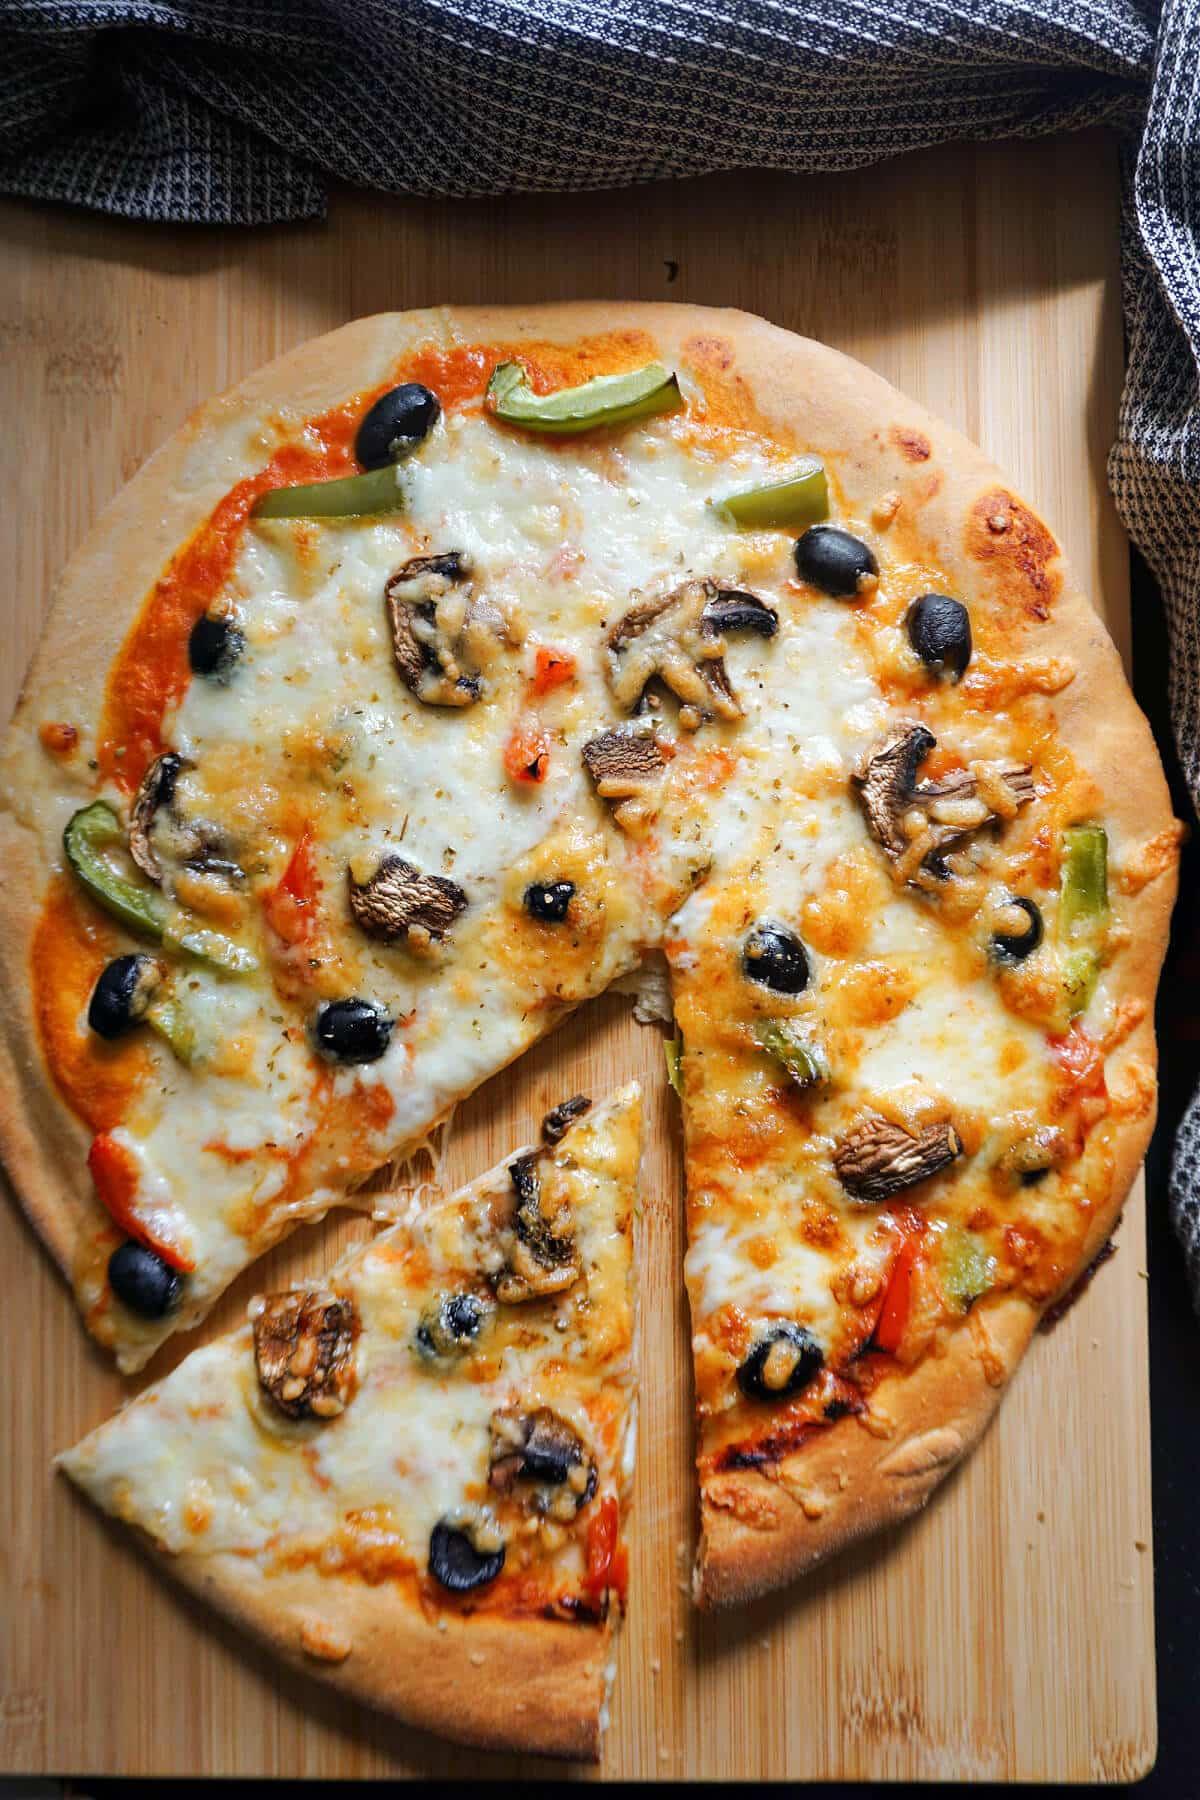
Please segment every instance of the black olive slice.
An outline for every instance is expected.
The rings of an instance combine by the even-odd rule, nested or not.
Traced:
[[[155,959],[147,955],[129,954],[117,958],[108,963],[98,979],[90,1000],[87,1016],[89,1027],[107,1041],[119,1038],[143,1019],[163,979],[163,971]]]
[[[465,1593],[489,1583],[499,1575],[505,1560],[505,1549],[503,1545],[495,1551],[478,1551],[464,1530],[442,1519],[431,1532],[428,1566],[430,1575],[442,1586],[452,1592]]]
[[[939,673],[951,674],[955,681],[960,680],[969,663],[972,652],[972,633],[969,613],[964,605],[952,597],[936,593],[927,593],[913,602],[906,613],[905,624],[911,647],[924,664]]]
[[[806,989],[810,976],[809,962],[804,946],[796,935],[780,925],[769,922],[759,922],[750,933],[743,948],[743,970],[750,979],[776,992],[796,995]]]
[[[793,554],[798,573],[804,581],[834,598],[855,598],[872,588],[878,575],[877,559],[867,545],[839,527],[828,525],[817,525],[805,532],[796,542]]]
[[[314,1027],[314,1036],[317,1049],[331,1060],[347,1064],[364,1064],[380,1059],[388,1049],[394,1022],[383,1007],[359,997],[329,1002],[318,1011]]]
[[[991,940],[991,953],[999,961],[1017,963],[1022,962],[1036,950],[1042,941],[1044,933],[1043,919],[1040,910],[1035,902],[1023,896],[1009,896],[998,911]]]
[[[441,413],[440,402],[435,394],[420,383],[411,382],[402,384],[381,396],[366,413],[360,424],[355,443],[355,453],[360,464],[367,470],[383,467],[409,452],[425,438]]]
[[[753,1400],[773,1402],[789,1397],[804,1388],[824,1366],[824,1354],[812,1333],[805,1327],[788,1320],[781,1320],[770,1325],[759,1338],[737,1370],[737,1382],[743,1394]]]
[[[117,1299],[132,1312],[143,1318],[157,1319],[166,1315],[178,1301],[183,1279],[153,1249],[129,1239],[113,1252],[108,1262],[108,1280]]]
[[[523,896],[525,908],[532,918],[545,923],[561,923],[566,920],[570,901],[576,890],[575,884],[567,879],[549,883],[533,883],[526,888]]]
[[[493,1312],[492,1303],[469,1290],[442,1294],[423,1311],[415,1332],[416,1346],[421,1355],[430,1359],[459,1356],[470,1350],[479,1339]]]
[[[190,667],[194,673],[208,678],[221,685],[227,684],[245,648],[245,638],[238,626],[227,617],[204,614],[197,620],[190,633],[188,649]]]

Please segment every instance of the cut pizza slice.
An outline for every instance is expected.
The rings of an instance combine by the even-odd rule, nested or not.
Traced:
[[[636,1083],[596,1108],[578,1096],[546,1116],[542,1143],[350,1253],[316,1286],[258,1298],[245,1328],[203,1347],[60,1459],[60,1467],[101,1507],[135,1529],[171,1573],[289,1659],[404,1720],[478,1745],[595,1759],[627,1579],[622,1529],[632,1472],[635,1423],[633,1242],[642,1099]]]
[[[913,1513],[984,1431],[1042,1313],[1087,1267],[1112,1230],[1125,1186],[1112,1177],[1123,1134],[1147,1128],[1153,1107],[1144,1007],[1116,956],[1124,940],[1109,929],[1108,836],[1086,777],[1059,767],[1053,784],[1036,761],[1045,748],[1038,713],[979,717],[960,704],[942,737],[943,788],[1013,797],[1000,817],[979,803],[953,813],[953,840],[931,845],[911,744],[929,752],[935,734],[910,722],[841,726],[845,752],[797,773],[774,799],[757,796],[739,849],[672,922],[670,948],[678,1039],[675,1061],[687,1142],[689,1245],[686,1272],[692,1314],[701,1528],[695,1596],[706,1607],[740,1601],[780,1584],[858,1537]],[[905,830],[942,868],[892,857],[879,772],[899,747],[906,758]],[[1113,883],[1127,884],[1138,843],[1119,839]],[[1089,981],[1079,984],[1079,945],[1093,959]]]

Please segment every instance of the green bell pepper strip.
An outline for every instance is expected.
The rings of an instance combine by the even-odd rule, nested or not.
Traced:
[[[948,1226],[941,1239],[937,1259],[937,1271],[940,1285],[947,1300],[961,1312],[966,1313],[972,1304],[993,1286],[996,1275],[996,1263],[979,1239],[958,1227]]]
[[[784,527],[800,530],[825,520],[829,513],[828,490],[825,470],[819,462],[811,459],[805,467],[783,480],[755,487],[708,503],[722,519],[740,529]]]
[[[196,1061],[197,1045],[194,1023],[183,1003],[173,994],[169,994],[154,1001],[145,1016],[145,1022],[168,1046],[180,1061],[188,1067]]]
[[[169,910],[160,893],[141,877],[131,878],[120,874],[102,852],[126,841],[117,813],[104,802],[99,800],[72,815],[63,833],[64,850],[73,872],[94,900],[132,931],[162,941]]]
[[[405,498],[401,464],[394,462],[368,472],[330,481],[269,489],[256,501],[252,514],[257,518],[315,518],[359,516],[391,512],[403,506]]]
[[[1107,834],[1101,826],[1087,825],[1066,829],[1061,839],[1058,933],[1065,944],[1059,957],[1070,1019],[1085,1011],[1095,993],[1101,965],[1101,939],[1108,919]]]
[[[544,434],[570,436],[598,427],[612,427],[683,408],[684,402],[676,375],[657,363],[623,374],[599,376],[581,385],[544,395],[534,393],[522,364],[510,361],[497,365],[490,379],[486,397],[494,414],[505,422]]]
[[[125,836],[116,812],[105,802],[98,800],[73,815],[64,830],[63,841],[67,861],[83,887],[97,903],[134,933],[153,939],[169,949],[182,951],[227,972],[241,974],[257,968],[257,960],[251,953],[219,933],[203,929],[173,930],[169,905],[157,889],[140,876],[133,877],[120,873],[104,853],[107,849],[125,845]]]
[[[226,972],[237,975],[249,973],[258,967],[258,960],[251,952],[219,933],[205,928],[190,928],[179,932],[168,928],[162,936],[165,948],[180,951]]]
[[[664,1043],[664,1051],[668,1080],[675,1093],[682,1097],[683,1089],[683,1082],[681,1062],[683,1051],[682,1033],[677,1032],[674,1038]]]
[[[820,1050],[793,1025],[786,1022],[767,1021],[758,1028],[757,1038],[761,1048],[785,1068],[802,1092],[826,1084],[830,1078],[829,1068]]]

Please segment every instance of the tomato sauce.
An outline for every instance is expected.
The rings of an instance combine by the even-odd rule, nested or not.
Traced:
[[[118,950],[115,931],[67,881],[61,880],[51,885],[32,940],[31,969],[36,1019],[43,1052],[61,1096],[74,1113],[96,1133],[108,1130],[119,1124],[153,1068],[145,1046],[132,1038],[108,1044],[89,1031],[84,1021],[91,993],[103,968]]]

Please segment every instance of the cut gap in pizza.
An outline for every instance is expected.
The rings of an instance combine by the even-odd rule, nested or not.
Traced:
[[[631,1485],[635,1427],[634,1238],[642,1098],[636,1084],[596,1107],[579,1095],[548,1116],[542,1143],[351,1252],[319,1283],[255,1299],[246,1327],[201,1348],[60,1459],[60,1466],[97,1504],[137,1532],[168,1571],[290,1660],[409,1722],[479,1745],[579,1758],[596,1757],[625,1593],[624,1519]]]

